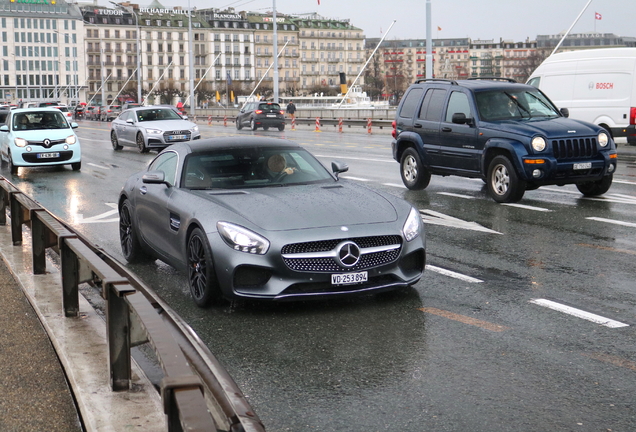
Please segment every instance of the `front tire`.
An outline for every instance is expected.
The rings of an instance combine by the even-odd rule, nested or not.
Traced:
[[[243,126],[242,125],[242,124],[239,119],[240,118],[237,118],[235,123],[236,125],[237,130],[241,130]]]
[[[526,189],[526,182],[518,177],[514,167],[508,157],[500,155],[495,157],[489,165],[487,179],[487,185],[490,195],[496,202],[503,203],[514,203],[520,201],[524,194]]]
[[[400,170],[403,183],[409,190],[420,190],[424,189],[429,185],[431,177],[430,173],[423,165],[417,151],[412,148],[407,148],[402,155],[400,162]]]
[[[613,180],[613,174],[601,178],[601,180],[582,183],[576,185],[577,189],[585,196],[597,196],[602,195],[607,192],[610,188]]]
[[[72,163],[71,166],[72,170],[75,171],[80,171],[81,169],[81,160],[80,162]]]
[[[188,281],[192,297],[197,306],[204,308],[207,307],[221,299],[221,293],[214,266],[212,259],[212,253],[205,233],[199,228],[195,228],[190,235],[187,246]]]
[[[146,153],[148,152],[148,148],[146,147],[145,140],[142,134],[138,132],[136,139],[137,146],[139,151],[139,153]]]
[[[143,250],[140,244],[133,221],[133,213],[132,206],[126,198],[122,204],[119,210],[120,219],[119,223],[120,243],[123,255],[127,262],[132,263],[142,262],[150,258]]]
[[[118,140],[115,131],[111,131],[111,142],[113,149],[113,150],[117,151],[122,149],[122,147],[118,142]]]
[[[13,161],[12,156],[13,155],[9,154],[8,161],[9,169],[11,174],[13,175],[17,175],[18,173],[18,167],[14,165]]]

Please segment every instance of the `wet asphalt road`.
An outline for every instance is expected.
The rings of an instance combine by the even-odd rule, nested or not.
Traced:
[[[235,378],[269,431],[373,431],[396,430],[439,431],[636,431],[636,331],[636,290],[634,260],[636,253],[636,151],[622,156],[612,189],[602,199],[583,199],[574,186],[541,188],[527,193],[519,205],[500,205],[488,198],[482,181],[450,177],[434,177],[426,191],[412,192],[402,186],[397,163],[391,160],[389,134],[315,133],[308,129],[293,132],[255,132],[259,135],[292,137],[326,162],[337,159],[350,163],[346,178],[405,198],[422,210],[427,224],[428,266],[424,278],[411,289],[391,294],[332,301],[273,304],[239,302],[201,311],[191,301],[182,276],[161,262],[131,267],[191,325]],[[5,168],[1,173],[59,217],[65,219],[114,256],[122,260],[118,242],[117,219],[111,208],[125,179],[150,161],[155,154],[138,154],[133,148],[114,153],[109,144],[108,124],[83,121],[77,131],[82,140],[83,164],[81,173],[65,169],[23,169],[14,177]],[[595,322],[536,304],[545,300],[601,316]],[[203,137],[254,133],[230,128],[201,126]]]

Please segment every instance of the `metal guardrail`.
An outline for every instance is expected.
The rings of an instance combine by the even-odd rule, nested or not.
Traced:
[[[0,225],[7,225],[7,206],[10,212],[12,241],[14,246],[21,245],[23,240],[22,231],[25,226],[31,229],[33,269],[34,274],[46,274],[46,250],[50,249],[60,257],[61,269],[63,306],[65,317],[79,317],[79,284],[86,283],[101,288],[102,296],[106,302],[107,333],[109,356],[110,385],[113,391],[128,391],[131,383],[131,347],[146,343],[151,344],[165,374],[159,385],[169,432],[193,431],[264,432],[265,428],[230,375],[200,340],[193,330],[174,313],[159,297],[119,263],[22,192],[6,179],[0,176]]]
[[[357,128],[367,130],[368,126],[368,119],[365,118],[325,117],[302,118],[296,117],[295,121],[296,126],[303,125],[314,127],[316,122],[316,118],[318,118],[321,126],[331,126],[338,127],[341,119],[343,128]],[[235,117],[194,115],[188,119],[196,123],[219,124],[229,126],[234,126]],[[371,125],[380,129],[392,129],[392,119],[375,119],[371,118]],[[286,119],[288,127],[291,123],[291,118]]]

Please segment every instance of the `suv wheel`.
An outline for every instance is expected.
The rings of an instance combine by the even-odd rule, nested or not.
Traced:
[[[577,189],[585,196],[596,196],[601,195],[607,192],[611,186],[613,179],[613,175],[609,175],[602,178],[601,180],[576,184]]]
[[[237,116],[236,121],[236,122],[235,122],[237,130],[241,130],[242,129],[242,125],[241,122]]]
[[[257,126],[254,119],[251,119],[250,122],[250,127],[252,131],[253,131],[257,130]]]
[[[417,151],[412,148],[408,148],[404,152],[401,158],[400,166],[401,168],[401,175],[404,185],[411,190],[421,190],[426,188],[430,182],[431,174],[423,165]]]
[[[511,203],[518,202],[524,195],[526,188],[526,182],[519,178],[509,158],[500,154],[494,158],[489,165],[487,179],[487,187],[492,197],[496,202],[503,203]]]

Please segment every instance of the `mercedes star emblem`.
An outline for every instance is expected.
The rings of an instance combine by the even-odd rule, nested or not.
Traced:
[[[338,254],[338,261],[341,266],[348,268],[355,266],[358,262],[361,254],[360,248],[354,242],[350,241],[345,241],[337,246]]]

